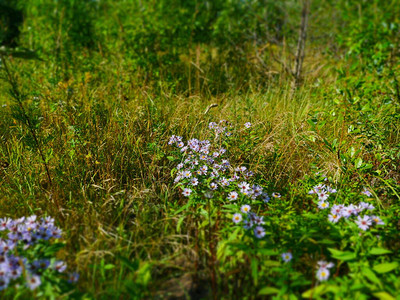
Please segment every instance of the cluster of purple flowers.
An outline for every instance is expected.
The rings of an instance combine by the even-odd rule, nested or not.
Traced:
[[[220,122],[218,123],[214,122],[210,122],[209,125],[209,129],[212,129],[217,136],[221,134],[225,134],[225,136],[231,136],[231,132],[229,131],[227,126],[230,124],[225,120],[220,120]]]
[[[242,203],[246,199],[254,200],[259,199],[267,203],[270,199],[269,195],[263,191],[262,187],[258,185],[249,183],[254,173],[250,171],[244,166],[233,168],[228,160],[224,156],[226,149],[214,146],[210,141],[206,140],[191,139],[184,144],[182,137],[173,135],[169,140],[169,144],[177,146],[183,154],[183,160],[175,167],[178,171],[176,176],[174,182],[182,186],[182,196],[189,197],[196,190],[200,190],[205,191],[204,196],[211,199],[216,193],[229,201],[241,200]],[[242,205],[241,212],[233,215],[233,222],[238,223],[242,222],[243,218],[242,212],[247,217],[244,221],[244,227],[248,229],[252,228],[256,237],[260,238],[265,235],[264,227],[259,226],[263,224],[262,218],[250,212],[250,205]],[[224,120],[217,123],[211,122],[208,127],[213,130],[216,138],[227,133],[229,124]],[[245,127],[248,128],[252,125],[246,122]],[[274,193],[274,197],[279,198],[280,194]]]
[[[329,203],[327,200],[330,195],[330,194],[338,192],[334,189],[324,184],[319,184],[315,186],[309,191],[309,194],[315,194],[317,195],[319,200],[318,203],[318,207],[321,209],[325,209],[329,207]]]
[[[317,266],[318,266],[317,269],[316,276],[319,281],[325,281],[329,279],[330,273],[330,269],[334,267],[334,264],[330,262],[329,263],[325,261],[318,261]],[[291,252],[281,253],[282,260],[286,263],[290,262],[293,258],[293,256]]]
[[[379,216],[371,215],[367,215],[361,216],[362,211],[371,211],[375,208],[372,204],[364,202],[360,202],[358,205],[351,204],[347,205],[340,204],[331,206],[331,211],[328,217],[329,221],[333,223],[337,223],[342,217],[348,219],[353,216],[358,218],[355,221],[359,228],[365,231],[374,224],[379,225],[384,225],[384,223]],[[309,192],[309,194],[316,194],[319,200],[318,203],[318,208],[323,209],[327,209],[329,206],[328,198],[331,193],[337,193],[336,189],[334,189],[328,186],[323,184],[319,184],[312,188]],[[369,197],[373,195],[366,189],[361,193]]]
[[[24,217],[17,219],[4,218],[0,219],[0,230],[2,233],[2,238],[0,238],[0,290],[3,290],[9,286],[12,281],[16,281],[21,278],[25,278],[27,287],[32,290],[36,289],[41,283],[41,274],[46,270],[50,268],[56,272],[63,273],[66,269],[66,263],[62,261],[52,260],[52,264],[49,259],[39,259],[31,261],[22,255],[28,251],[30,247],[43,241],[47,241],[53,238],[60,238],[62,233],[60,229],[54,225],[54,219],[50,217],[42,218],[38,221],[37,216],[33,215],[29,217]]]
[[[238,213],[234,214],[232,219],[234,223],[238,224],[239,223],[243,220],[244,226],[242,226],[246,229],[252,229],[254,233],[254,234],[257,238],[261,238],[265,236],[265,229],[261,226],[265,223],[263,219],[263,216],[259,216],[256,214],[252,212],[250,212],[251,208],[250,205],[241,205],[240,211],[247,217],[244,221],[241,213]]]
[[[342,218],[348,219],[353,216],[358,218],[355,221],[359,228],[365,231],[369,229],[373,224],[380,225],[384,225],[384,223],[379,216],[371,215],[367,215],[361,216],[362,211],[371,211],[375,208],[372,204],[364,202],[360,202],[358,205],[350,204],[346,206],[341,204],[337,205],[332,205],[331,212],[328,217],[330,222],[336,223]]]

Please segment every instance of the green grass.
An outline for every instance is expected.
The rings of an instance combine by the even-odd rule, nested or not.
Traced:
[[[378,202],[385,208],[389,201],[399,201],[391,189],[398,190],[391,179],[398,174],[389,161],[384,160],[389,148],[398,145],[398,134],[394,135],[372,153],[365,148],[369,138],[359,133],[353,134],[347,130],[355,122],[347,111],[334,103],[337,95],[326,93],[332,88],[304,86],[292,95],[289,85],[260,92],[250,92],[210,98],[199,96],[189,98],[183,95],[169,94],[152,94],[131,88],[123,88],[121,99],[117,81],[105,81],[87,76],[86,82],[81,80],[79,74],[68,82],[54,85],[38,82],[43,80],[38,71],[30,80],[35,89],[23,88],[29,95],[24,105],[28,110],[32,108],[29,117],[39,119],[36,131],[51,174],[52,186],[48,182],[43,164],[26,125],[9,116],[13,102],[9,97],[3,97],[1,128],[1,153],[2,169],[0,210],[4,216],[51,215],[66,232],[66,247],[60,255],[79,271],[81,277],[78,288],[89,296],[98,299],[126,293],[123,281],[131,277],[140,281],[141,275],[131,271],[118,257],[122,256],[130,260],[138,259],[142,267],[151,269],[151,279],[147,286],[148,293],[154,297],[165,297],[168,292],[181,296],[196,289],[195,276],[203,283],[198,293],[210,293],[207,253],[207,241],[205,228],[198,228],[198,220],[189,214],[180,224],[179,220],[183,213],[174,213],[184,202],[171,177],[172,164],[168,159],[170,148],[167,144],[170,135],[175,134],[189,138],[206,136],[208,121],[226,119],[238,125],[250,120],[256,130],[251,136],[238,136],[229,152],[232,162],[249,166],[270,189],[282,191],[286,196],[283,201],[290,207],[297,207],[303,178],[318,169],[332,177],[339,189],[346,189],[357,181],[361,185],[372,186]],[[218,273],[220,293],[235,293],[230,288],[233,283],[245,291],[251,289],[252,283],[245,275],[239,276],[247,267],[240,263],[227,279],[224,266]],[[382,180],[351,167],[356,157],[372,162],[374,171],[380,170]],[[382,110],[376,113],[375,127],[385,130],[378,114],[386,113]],[[345,162],[339,156],[352,150],[357,152]],[[214,102],[218,105],[204,115],[205,109]],[[216,233],[221,242],[225,233]],[[325,124],[310,125],[317,120]],[[34,100],[32,93],[38,94],[38,99]],[[230,222],[221,216],[221,222]]]
[[[156,51],[157,63],[136,61],[124,42],[130,27],[113,28],[117,32],[94,36],[95,46],[81,45],[62,27],[50,30],[30,5],[29,14],[22,29],[21,44],[37,49],[41,59],[21,59],[8,54],[5,58],[19,90],[25,97],[20,100],[31,126],[10,91],[10,82],[1,66],[0,105],[0,217],[19,217],[33,214],[54,217],[58,226],[63,229],[65,246],[58,254],[58,258],[66,260],[70,269],[80,273],[76,297],[82,299],[271,299],[327,298],[332,299],[394,299],[400,287],[398,267],[382,273],[380,263],[400,263],[399,211],[400,104],[396,88],[397,61],[387,59],[382,72],[372,67],[375,58],[360,51],[360,57],[352,57],[344,42],[333,55],[323,47],[337,47],[333,40],[326,45],[311,39],[304,65],[304,82],[298,89],[292,89],[292,77],[283,70],[282,62],[291,65],[290,44],[270,45],[271,58],[277,56],[281,63],[271,59],[268,76],[261,72],[258,63],[240,62],[224,65],[231,57],[232,48],[219,52],[211,46],[200,44],[202,72],[198,73],[184,62],[194,58],[194,46],[178,61],[163,61],[164,57]],[[223,198],[203,203],[195,197],[192,206],[173,182],[180,157],[167,142],[172,134],[185,138],[211,139],[207,124],[224,119],[232,123],[235,134],[225,145],[232,166],[245,165],[255,173],[255,179],[269,193],[280,192],[283,197],[267,205],[251,204],[268,222],[268,237],[261,241],[232,223],[233,207],[226,206]],[[376,206],[376,213],[384,218],[386,226],[359,236],[355,224],[333,226],[317,208],[316,198],[306,194],[318,181],[317,172],[327,175],[329,184],[339,190],[330,203],[353,203],[361,201],[360,191],[366,186],[374,195],[369,201]],[[327,284],[319,284],[315,277],[315,262],[323,259],[335,262],[335,270]],[[291,250],[295,258],[292,264],[283,264],[279,254]],[[377,255],[369,253],[372,248],[387,249],[391,254]],[[249,42],[245,55],[251,57],[254,53]],[[50,24],[64,21],[65,11]],[[245,121],[254,124],[249,132],[243,128]],[[0,295],[12,299],[14,289]],[[98,30],[106,26],[96,22]],[[64,294],[60,299],[74,297]],[[29,24],[38,31],[28,30]]]

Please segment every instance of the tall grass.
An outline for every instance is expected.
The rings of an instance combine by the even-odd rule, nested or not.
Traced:
[[[96,299],[124,292],[122,284],[130,273],[118,256],[136,259],[151,264],[152,285],[149,290],[154,297],[169,294],[179,296],[196,292],[196,283],[191,275],[195,274],[207,281],[207,267],[201,256],[206,251],[203,233],[194,220],[188,220],[178,226],[179,215],[170,214],[180,206],[178,191],[173,188],[167,141],[171,134],[202,138],[210,120],[225,119],[239,124],[250,120],[257,129],[257,136],[247,136],[240,139],[230,152],[236,163],[246,163],[267,182],[271,182],[274,189],[292,191],[299,185],[298,180],[313,172],[313,166],[317,166],[340,183],[349,174],[345,172],[339,154],[346,152],[352,147],[361,150],[360,157],[369,155],[361,145],[364,139],[349,133],[348,129],[352,122],[341,112],[333,116],[337,108],[331,86],[307,84],[291,95],[290,83],[262,91],[253,91],[210,97],[196,95],[189,98],[172,92],[154,93],[121,83],[119,76],[74,73],[68,81],[52,84],[47,83],[44,72],[39,69],[29,77],[30,85],[19,83],[21,88],[29,95],[24,105],[38,121],[37,130],[53,182],[53,186],[48,185],[41,158],[29,142],[31,132],[25,124],[11,117],[12,99],[3,93],[0,125],[2,142],[0,146],[1,162],[0,208],[2,215],[15,216],[52,214],[68,233],[67,245],[64,254],[71,264],[76,266],[81,274],[80,288]],[[332,149],[329,144],[336,140],[345,144],[338,150]],[[23,73],[24,64],[19,62],[14,71]],[[309,122],[326,122],[314,130]],[[204,114],[207,108],[214,103],[218,105]]]
[[[349,189],[353,186],[374,186],[375,198],[382,209],[399,200],[399,103],[389,97],[390,85],[378,87],[373,84],[375,74],[364,87],[350,81],[365,75],[360,72],[342,79],[336,70],[347,70],[347,61],[335,61],[312,46],[304,63],[305,81],[296,91],[291,88],[291,79],[280,62],[272,62],[270,73],[245,82],[234,83],[236,69],[225,82],[207,81],[211,77],[223,78],[212,61],[207,63],[210,54],[202,54],[201,88],[179,89],[179,85],[195,86],[196,68],[174,84],[167,80],[148,78],[146,72],[137,67],[134,71],[128,51],[121,52],[122,47],[103,49],[71,45],[66,31],[61,26],[65,11],[51,23],[60,22],[59,30],[51,37],[23,28],[24,41],[34,48],[32,41],[45,39],[55,51],[44,60],[22,60],[9,56],[5,58],[15,79],[14,86],[26,97],[18,105],[9,90],[10,79],[2,78],[0,89],[0,216],[18,217],[31,214],[53,216],[66,234],[66,246],[60,256],[79,271],[81,278],[77,288],[91,299],[125,299],[137,292],[140,297],[160,299],[173,298],[212,298],[211,277],[215,275],[218,295],[227,299],[256,297],[250,293],[253,287],[248,259],[244,255],[230,259],[234,254],[226,245],[232,237],[222,230],[214,232],[211,239],[206,225],[200,223],[194,214],[185,215],[179,210],[186,201],[173,183],[172,169],[174,165],[167,142],[172,134],[186,138],[205,138],[209,122],[224,119],[235,125],[239,133],[230,146],[229,155],[231,163],[248,165],[255,173],[258,179],[272,190],[283,191],[289,212],[306,210],[306,201],[297,195],[305,190],[304,179],[318,171],[332,178],[339,189]],[[290,51],[284,45],[274,46],[275,53],[283,53],[281,59],[290,59]],[[239,129],[244,122],[253,123],[254,133],[250,135]],[[256,64],[243,64],[242,73],[261,68]],[[17,107],[22,106],[32,124],[27,124]],[[217,60],[222,61],[230,57],[229,52],[218,54]],[[210,265],[209,257],[215,254],[218,259],[217,265]],[[44,26],[37,18],[30,18],[31,25]],[[224,215],[219,215],[215,229],[224,221]],[[265,75],[267,80],[260,85],[260,79]]]

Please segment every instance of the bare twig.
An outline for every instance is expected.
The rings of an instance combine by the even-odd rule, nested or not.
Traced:
[[[216,103],[212,103],[214,104],[210,104],[205,111],[204,114],[205,116],[209,111],[210,109],[218,106],[218,104]]]
[[[310,0],[303,0],[303,5],[301,17],[301,22],[298,41],[296,54],[295,61],[295,69],[293,73],[294,74],[293,89],[297,88],[301,81],[301,77],[302,67],[304,59],[305,53],[305,46],[307,35],[308,20],[310,7]]]

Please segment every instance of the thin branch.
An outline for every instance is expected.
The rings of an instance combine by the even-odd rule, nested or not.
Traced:
[[[294,88],[298,87],[301,81],[301,77],[302,67],[304,59],[305,53],[305,46],[307,35],[308,20],[309,16],[310,6],[310,0],[303,0],[303,5],[301,17],[301,23],[299,35],[297,48],[295,60],[294,81],[294,85],[293,88]]]

